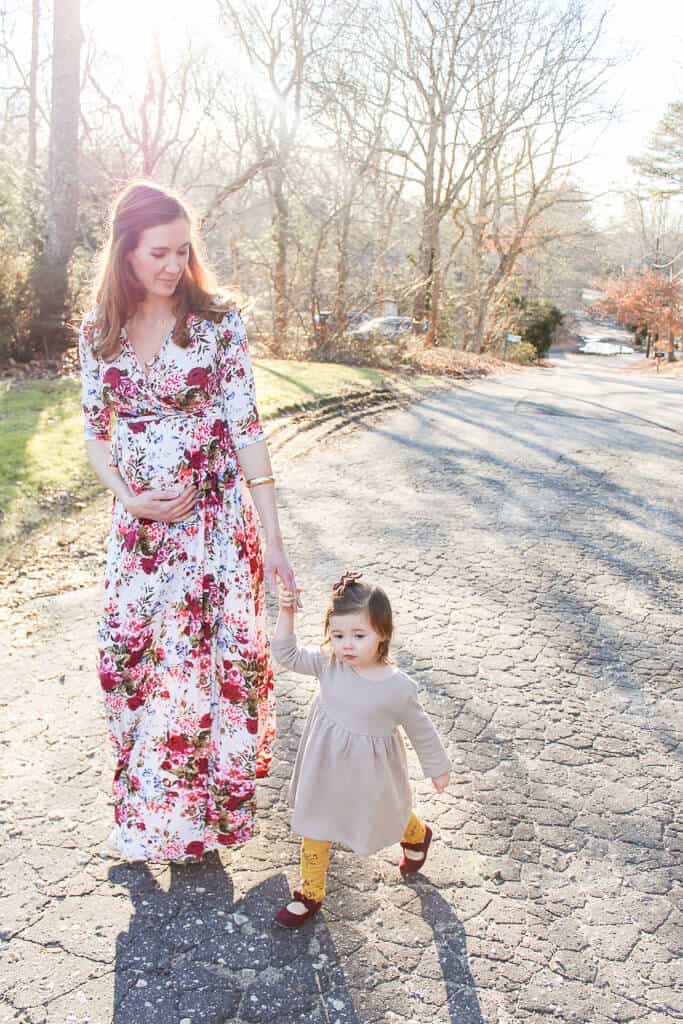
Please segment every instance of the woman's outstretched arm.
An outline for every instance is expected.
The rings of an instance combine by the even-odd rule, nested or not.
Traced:
[[[296,592],[297,588],[295,576],[284,549],[275,496],[274,482],[267,482],[273,475],[266,441],[259,441],[236,450],[241,470],[247,482],[255,480],[256,484],[249,489],[256,508],[263,532],[265,545],[264,558],[266,579],[270,588],[274,591],[278,580],[287,591]]]

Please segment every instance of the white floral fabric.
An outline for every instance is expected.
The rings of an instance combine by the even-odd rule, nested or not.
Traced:
[[[187,322],[191,342],[185,349],[175,344],[170,331],[149,371],[145,373],[123,329],[119,356],[107,363],[94,354],[95,312],[85,316],[79,342],[86,438],[111,441],[112,461],[132,491],[181,487],[193,481],[200,491],[191,517],[175,524],[136,519],[115,499],[106,568],[104,607],[99,629],[99,671],[108,726],[117,761],[114,783],[116,846],[127,857],[152,861],[201,858],[206,851],[247,841],[254,832],[255,778],[269,773],[274,735],[273,676],[265,628],[263,566],[254,510],[240,477],[236,451],[262,439],[244,325],[237,311],[230,311],[219,324],[193,315]]]

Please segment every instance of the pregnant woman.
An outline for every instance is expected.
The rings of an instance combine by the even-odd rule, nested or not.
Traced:
[[[99,643],[99,672],[109,730],[117,759],[114,782],[115,828],[111,843],[124,857],[148,861],[197,859],[210,850],[247,841],[254,833],[255,779],[268,774],[274,730],[271,666],[264,619],[264,576],[295,591],[294,575],[283,548],[276,509],[271,464],[259,422],[244,326],[236,309],[219,301],[199,254],[189,212],[177,197],[155,185],[144,182],[130,184],[117,199],[96,293],[96,308],[85,317],[79,336],[87,453],[97,476],[114,495]],[[254,505],[266,544],[262,556]]]

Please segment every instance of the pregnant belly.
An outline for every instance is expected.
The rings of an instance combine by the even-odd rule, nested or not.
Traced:
[[[149,490],[178,490],[192,483],[200,483],[209,472],[220,472],[225,467],[227,452],[212,445],[208,424],[203,417],[178,416],[155,420],[136,420],[118,423],[114,449],[114,459],[119,472],[134,493]]]

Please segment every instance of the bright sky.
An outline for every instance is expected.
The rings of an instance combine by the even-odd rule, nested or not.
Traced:
[[[649,136],[671,101],[683,97],[683,10],[679,0],[604,0],[610,7],[602,53],[614,57],[626,53],[633,54],[611,71],[607,94],[609,102],[621,106],[618,115],[607,129],[586,129],[579,139],[580,152],[592,151],[592,155],[577,172],[577,177],[590,194],[621,190],[635,182],[627,160],[644,152]],[[214,0],[132,0],[85,0],[85,19],[96,28],[104,49],[119,54],[129,75],[143,81],[145,57],[149,50],[149,40],[155,28],[159,33],[165,55],[184,46],[189,38],[198,48],[207,40],[215,44],[219,5]],[[612,193],[599,200],[601,218],[618,213],[621,206],[620,198]],[[235,61],[236,55],[221,27],[221,48],[226,60]],[[591,15],[595,15],[603,5],[595,0],[587,0]]]
[[[102,50],[120,57],[131,74],[144,79],[145,62],[150,50],[150,42],[155,34],[159,35],[164,54],[183,47],[186,40],[198,47],[216,36],[216,24],[218,20],[218,4],[212,0],[147,0],[85,0],[83,18],[84,22],[95,30],[96,41]]]
[[[633,56],[611,72],[608,94],[611,101],[620,102],[621,110],[612,124],[594,140],[593,155],[581,168],[580,177],[589,191],[598,192],[632,185],[635,180],[627,163],[628,157],[641,155],[646,149],[649,137],[671,101],[683,98],[683,10],[677,0],[612,0],[604,52],[613,54],[631,50]],[[607,197],[601,204],[604,213],[618,212],[621,203],[616,197]]]

